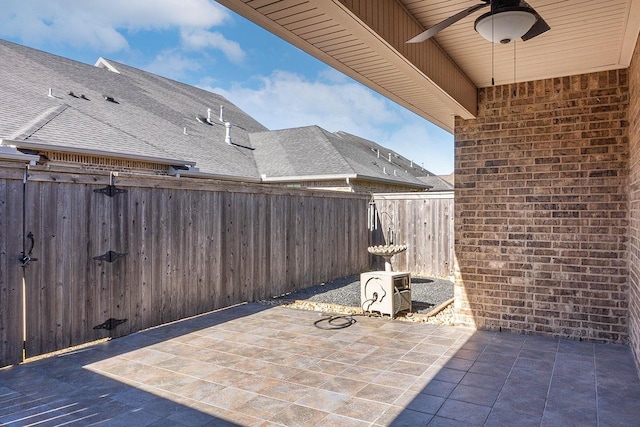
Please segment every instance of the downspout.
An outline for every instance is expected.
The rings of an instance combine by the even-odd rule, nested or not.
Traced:
[[[346,177],[345,180],[347,185],[350,189],[351,192],[354,192],[354,190],[352,186],[350,181],[350,177]]]

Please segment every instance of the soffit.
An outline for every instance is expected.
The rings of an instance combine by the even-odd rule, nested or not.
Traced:
[[[455,117],[472,118],[476,111],[476,88],[490,86],[492,74],[497,85],[628,67],[640,29],[640,0],[527,0],[540,13],[551,27],[551,31],[525,42],[520,41],[506,45],[493,45],[476,33],[472,25],[482,11],[469,16],[441,32],[432,39],[420,44],[406,45],[405,41],[438,22],[481,1],[477,0],[327,0],[304,1],[299,0],[217,0],[226,6],[330,65],[447,130],[452,131]]]
[[[362,2],[364,8],[359,10],[359,4],[334,0],[219,0],[219,2],[337,69],[447,130],[452,131],[454,116],[472,118],[476,111],[477,92],[475,86],[435,43],[428,42],[419,46],[407,45],[403,42],[413,33],[421,31],[421,27],[396,0],[385,0],[375,2],[378,7],[370,8],[369,2]],[[386,18],[378,20],[379,15]]]

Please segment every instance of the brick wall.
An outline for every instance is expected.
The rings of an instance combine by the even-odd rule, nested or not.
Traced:
[[[634,352],[637,365],[640,371],[640,38],[635,49],[634,56],[629,71],[630,102],[629,113],[629,130],[630,152],[629,160],[630,166],[630,218],[629,251],[630,279],[629,306],[630,317],[629,322],[629,330],[631,341],[631,347]]]
[[[455,192],[456,312],[460,321],[480,327],[607,341],[626,341],[628,337],[628,272],[627,261],[628,205],[627,189],[628,171],[628,70],[620,70],[479,89],[479,116],[474,120],[456,119],[455,134],[456,169]]]

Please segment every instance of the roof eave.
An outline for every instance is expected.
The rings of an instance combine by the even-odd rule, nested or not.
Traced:
[[[404,181],[388,179],[378,177],[359,174],[352,174],[317,175],[288,176],[280,177],[267,177],[266,175],[262,175],[262,182],[269,183],[283,183],[313,181],[353,180],[357,179],[396,185],[400,185],[412,188],[421,189],[428,189],[433,187],[431,185],[411,183]]]
[[[74,147],[70,147],[51,144],[5,139],[0,139],[0,146],[12,145],[23,149],[47,151],[53,151],[67,153],[90,155],[137,161],[141,161],[172,166],[173,165],[195,166],[197,162],[180,159],[173,159],[124,153]]]
[[[15,145],[0,145],[0,160],[7,161],[13,161],[17,162],[34,164],[38,161],[40,157],[36,155],[32,155],[23,153],[19,151]]]

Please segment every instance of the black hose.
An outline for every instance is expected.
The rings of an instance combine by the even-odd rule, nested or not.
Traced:
[[[358,322],[353,317],[353,315],[340,315],[336,316],[332,315],[330,316],[319,319],[314,322],[314,326],[320,329],[325,330],[337,330],[347,328]],[[326,322],[328,326],[322,326]]]

